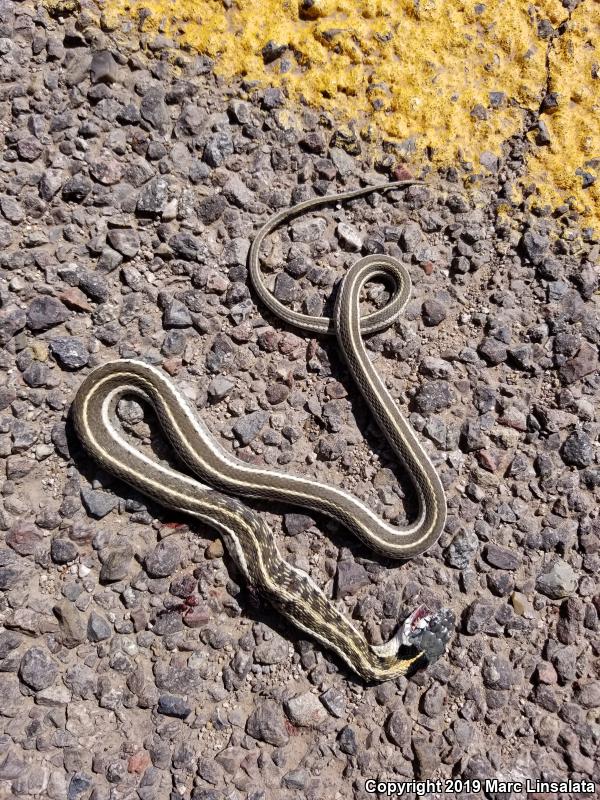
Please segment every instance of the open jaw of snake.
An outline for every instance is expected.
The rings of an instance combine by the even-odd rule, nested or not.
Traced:
[[[392,322],[404,307],[410,292],[410,279],[404,266],[388,256],[369,256],[358,261],[348,271],[339,290],[333,319],[307,317],[306,329],[317,332],[335,332],[348,367],[386,438],[413,480],[420,508],[416,521],[404,527],[394,527],[379,519],[367,506],[342,489],[298,476],[284,475],[240,462],[221,449],[184,400],[175,385],[161,370],[138,360],[119,360],[99,366],[83,381],[72,406],[75,429],[89,455],[108,471],[164,506],[196,517],[219,531],[229,552],[247,581],[299,628],[335,652],[366,681],[382,681],[410,673],[437,660],[443,652],[454,626],[454,615],[447,608],[433,614],[421,606],[402,624],[390,641],[382,645],[369,645],[361,632],[334,606],[308,574],[287,563],[280,555],[269,527],[256,513],[231,494],[294,503],[324,513],[340,521],[373,549],[391,558],[405,558],[422,553],[436,541],[444,525],[446,510],[444,490],[436,471],[368,357],[362,338],[364,319],[376,319],[367,330],[377,330]],[[115,423],[116,405],[124,395],[136,395],[153,407],[161,426],[179,459],[204,483],[164,465],[131,446]],[[396,284],[390,304],[370,317],[360,318],[360,290],[369,279],[385,274]],[[278,216],[279,221],[313,205],[359,196],[380,187],[369,188],[301,204]],[[254,282],[263,280],[256,276],[257,253],[251,250],[250,263]],[[278,309],[270,308],[286,321],[298,326],[299,321]],[[271,220],[258,233],[259,241],[274,226]]]

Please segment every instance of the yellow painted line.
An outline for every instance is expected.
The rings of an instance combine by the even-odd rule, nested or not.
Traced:
[[[600,159],[600,1],[585,0],[570,14],[558,0],[540,0],[534,5],[522,0],[498,0],[484,4],[454,0],[177,0],[106,0],[105,14],[122,17],[151,12],[144,23],[144,30],[166,33],[182,47],[213,57],[216,71],[227,79],[240,75],[265,85],[284,87],[292,104],[302,102],[331,113],[339,124],[351,125],[358,134],[375,133],[400,144],[409,162],[448,165],[472,164],[475,171],[482,171],[481,153],[502,155],[505,140],[523,131],[525,109],[537,110],[549,87],[557,96],[556,112],[543,114],[549,133],[550,144],[537,143],[535,133],[530,134],[532,145],[527,174],[522,182],[529,203],[558,205],[566,201],[585,215],[584,222],[600,230],[600,181],[584,189],[597,175]],[[266,65],[262,53],[269,41],[286,48],[281,57]],[[547,35],[563,25],[566,30],[551,42]]]

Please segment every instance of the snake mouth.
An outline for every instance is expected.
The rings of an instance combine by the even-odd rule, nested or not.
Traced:
[[[416,649],[421,652],[429,664],[433,664],[444,652],[451,633],[455,626],[455,617],[452,610],[445,608],[433,613],[426,606],[421,605],[405,620],[401,627],[399,639],[401,645]]]

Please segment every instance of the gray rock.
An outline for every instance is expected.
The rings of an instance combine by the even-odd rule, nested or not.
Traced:
[[[269,87],[263,91],[262,105],[267,110],[272,110],[280,107],[285,104],[286,100],[284,92],[279,87]]]
[[[473,452],[485,448],[489,443],[489,439],[482,430],[480,421],[476,419],[474,420],[467,420],[461,427],[460,443],[461,449],[465,452]]]
[[[269,665],[281,663],[287,661],[289,657],[289,648],[287,640],[275,633],[270,639],[258,645],[254,651],[254,659],[256,663],[264,665]]]
[[[27,325],[29,329],[35,333],[44,331],[56,326],[64,322],[70,318],[71,314],[65,306],[57,299],[49,296],[40,296],[30,302],[27,312]]]
[[[23,640],[23,637],[15,631],[5,630],[0,633],[0,660],[4,659],[13,651],[18,648]]]
[[[285,711],[292,723],[302,728],[315,728],[318,730],[322,730],[330,718],[325,708],[317,696],[309,692],[305,692],[289,699],[285,703]]]
[[[58,169],[48,168],[43,174],[38,185],[40,197],[47,202],[48,202],[56,195],[63,185],[64,173]]]
[[[69,458],[70,456],[69,445],[66,432],[66,427],[64,422],[59,422],[55,424],[51,430],[51,440],[59,454],[65,458]]]
[[[89,616],[87,624],[87,637],[89,641],[96,642],[103,641],[110,638],[112,634],[112,627],[104,617],[99,614],[94,610],[92,610]]]
[[[104,247],[101,253],[97,263],[98,270],[101,272],[110,272],[117,268],[123,261],[123,256],[119,253],[109,247]]]
[[[477,600],[472,603],[467,609],[464,616],[464,628],[467,634],[472,635],[486,631],[493,620],[495,609],[491,604]]]
[[[93,53],[90,69],[90,78],[92,83],[96,84],[101,82],[111,84],[117,80],[118,74],[118,66],[110,51],[104,50]]]
[[[480,155],[479,159],[481,164],[488,170],[493,173],[497,172],[499,164],[499,160],[497,156],[492,153],[488,151],[483,151]]]
[[[433,684],[425,693],[422,698],[422,707],[425,714],[431,718],[439,717],[443,713],[446,697],[446,692],[444,688],[437,684]]]
[[[12,424],[11,428],[12,440],[12,453],[19,453],[25,452],[31,448],[39,439],[39,433],[29,424],[20,420],[15,420]]]
[[[441,324],[445,319],[447,314],[446,305],[432,298],[424,301],[422,308],[422,315],[425,325],[432,327]]]
[[[411,721],[406,713],[403,709],[398,709],[390,714],[385,723],[385,729],[388,739],[394,744],[399,747],[404,747],[410,744],[412,729],[412,725]]]
[[[438,748],[432,743],[424,739],[413,739],[412,744],[416,766],[416,774],[421,779],[426,779],[435,769],[440,760]]]
[[[250,316],[254,309],[254,305],[251,299],[246,299],[239,303],[238,303],[231,307],[229,316],[234,323],[238,325]]]
[[[508,349],[502,342],[491,336],[484,338],[477,348],[478,354],[483,357],[488,364],[492,366],[505,362],[508,356]]]
[[[135,125],[139,124],[141,118],[140,113],[137,107],[134,103],[127,103],[119,109],[115,118],[123,125]]]
[[[589,680],[589,681],[579,682],[576,688],[576,699],[580,706],[587,709],[594,709],[600,707],[600,681]]]
[[[203,152],[202,160],[212,167],[217,167],[224,163],[227,158],[232,155],[234,150],[232,137],[228,130],[224,129],[217,132],[208,139]]]
[[[67,601],[63,601],[53,607],[53,611],[59,623],[61,641],[64,647],[71,649],[77,646],[86,639],[86,627],[80,613],[73,604]]]
[[[58,668],[55,662],[45,650],[39,647],[33,647],[25,651],[21,659],[19,667],[19,676],[22,681],[35,691],[39,691],[47,688],[53,684],[58,676],[59,672]]]
[[[27,457],[11,456],[6,459],[6,476],[9,480],[13,480],[17,481],[23,478],[29,474],[33,468],[34,462]]]
[[[229,103],[228,111],[233,120],[242,126],[251,122],[251,114],[252,106],[245,101],[234,99]]]
[[[223,194],[229,203],[240,208],[245,209],[251,205],[254,199],[253,193],[248,189],[239,176],[234,174],[223,187]]]
[[[447,549],[445,554],[448,565],[457,569],[463,570],[468,568],[479,548],[479,541],[477,535],[470,531],[463,531],[456,535]]]
[[[292,770],[285,774],[282,779],[282,784],[287,788],[297,790],[305,790],[310,783],[311,777],[309,771],[304,768],[299,768]]]
[[[163,314],[163,326],[166,328],[186,328],[191,326],[193,321],[190,313],[188,309],[183,303],[178,300],[172,300],[165,308]]]
[[[346,699],[342,691],[332,687],[320,695],[320,700],[332,716],[339,718],[343,717],[346,711],[347,706]]]
[[[242,446],[246,446],[257,437],[267,423],[269,418],[269,413],[264,411],[256,411],[237,420],[231,430]]]
[[[325,219],[318,217],[313,219],[296,221],[291,227],[291,232],[292,240],[296,242],[301,242],[308,243],[315,242],[322,238],[325,232],[327,225]]]
[[[331,434],[320,437],[317,446],[316,451],[319,457],[326,461],[333,461],[337,460],[343,456],[347,449],[347,445],[345,439],[338,435]]]
[[[181,548],[174,542],[165,539],[158,543],[158,544],[145,560],[145,568],[147,573],[154,578],[160,578],[169,576],[178,568],[181,561]]]
[[[215,761],[217,765],[221,767],[224,771],[230,775],[234,775],[238,770],[243,759],[246,753],[243,749],[239,747],[232,746],[224,749],[215,756]]]
[[[194,104],[187,104],[182,110],[176,124],[176,132],[185,136],[198,136],[201,132],[204,126],[206,119],[206,114],[203,109]]]
[[[20,420],[15,420],[11,426],[12,444],[11,453],[23,453],[30,449],[39,439],[39,434],[32,425]]]
[[[17,333],[24,328],[27,322],[27,316],[25,311],[11,304],[3,308],[0,308],[0,344],[4,345]]]
[[[161,132],[165,131],[170,121],[170,115],[169,110],[165,102],[165,95],[163,89],[159,87],[151,87],[145,94],[142,99],[140,106],[140,113],[142,118],[154,128]]]
[[[41,143],[34,137],[23,137],[17,144],[17,150],[20,160],[29,162],[33,162],[41,155],[43,148]]]
[[[340,750],[350,756],[355,756],[358,751],[358,743],[356,740],[356,731],[348,725],[345,725],[339,733],[338,740],[340,746]]]
[[[563,560],[559,559],[546,571],[542,573],[537,577],[536,584],[536,589],[543,594],[552,599],[560,599],[568,596],[572,594],[576,591],[578,583],[577,576],[571,566]]]
[[[9,407],[13,403],[16,398],[16,390],[11,386],[2,386],[0,389],[0,411],[2,411]]]
[[[181,232],[170,237],[168,242],[169,246],[177,257],[191,261],[197,260],[198,255],[201,250],[201,244],[197,238],[187,232]]]
[[[423,238],[423,234],[420,227],[416,222],[408,221],[401,226],[399,237],[399,241],[402,248],[405,252],[414,252],[422,244]]]
[[[81,339],[74,337],[57,337],[50,340],[50,348],[52,353],[61,367],[71,370],[75,370],[80,369],[88,364],[90,355],[87,346]]]
[[[536,231],[528,230],[523,236],[521,242],[521,246],[528,259],[535,265],[539,265],[546,256],[549,246],[549,240],[547,236]]]
[[[162,177],[157,177],[148,182],[139,193],[136,205],[136,209],[137,213],[143,216],[157,216],[163,211],[167,203],[169,185],[166,179]]]
[[[520,565],[521,561],[517,554],[509,550],[500,547],[492,543],[488,543],[484,550],[484,557],[488,564],[502,570],[508,570],[512,571],[517,569]]]
[[[79,173],[65,182],[62,188],[62,199],[69,202],[81,203],[85,200],[92,190],[92,183],[90,179],[81,173]]]
[[[206,358],[206,365],[209,372],[216,373],[221,371],[230,366],[234,363],[234,357],[235,349],[231,340],[226,334],[217,334]]]
[[[120,182],[122,177],[122,169],[121,164],[116,158],[109,154],[103,154],[92,161],[89,167],[90,174],[96,181],[104,186],[112,186]]]
[[[215,403],[219,402],[229,395],[235,385],[232,381],[222,376],[217,376],[208,384],[207,391],[208,397],[211,403]]]
[[[485,656],[482,667],[482,676],[484,685],[488,688],[496,690],[509,690],[515,681],[515,676],[512,666],[508,660],[496,655]]]
[[[4,565],[0,566],[0,591],[7,591],[11,589],[21,580],[22,574],[22,570],[17,565],[14,564],[10,565]]]
[[[48,382],[51,373],[49,368],[47,365],[37,361],[34,361],[22,374],[24,382],[31,388],[40,388],[46,386]]]
[[[52,561],[57,564],[66,564],[74,560],[78,554],[78,550],[75,544],[68,539],[60,538],[56,538],[52,540],[50,552]]]
[[[158,713],[167,716],[184,719],[192,712],[192,708],[188,702],[181,697],[168,694],[164,694],[159,697],[157,709]]]
[[[174,329],[167,332],[163,341],[160,352],[167,356],[183,355],[187,342],[187,335],[181,330]]]
[[[562,382],[567,385],[571,385],[586,376],[594,372],[598,369],[598,360],[597,349],[588,342],[584,342],[576,356],[565,363],[559,370],[559,374]]]
[[[255,739],[263,741],[276,747],[282,747],[286,745],[289,739],[289,734],[286,725],[286,721],[281,707],[274,700],[265,700],[258,705],[248,718],[246,725],[246,732]]]
[[[102,303],[106,302],[109,298],[110,294],[110,287],[106,280],[106,276],[98,273],[84,271],[79,274],[78,279],[78,286],[89,298],[97,302]]]
[[[301,295],[301,291],[297,282],[285,272],[281,272],[276,276],[273,292],[274,296],[282,303],[289,304],[299,299]]]
[[[81,490],[81,497],[84,506],[89,515],[97,519],[103,518],[118,506],[118,500],[115,496],[100,490],[93,490],[86,487]]]
[[[441,411],[450,407],[454,401],[454,395],[450,386],[447,381],[438,380],[424,383],[419,389],[415,396],[415,405],[418,411],[423,414],[439,413]]]
[[[339,598],[354,594],[361,588],[370,583],[367,571],[363,566],[349,559],[338,562],[336,576],[336,597]]]
[[[14,224],[20,224],[25,218],[25,213],[21,205],[14,197],[4,195],[0,197],[0,209],[5,218],[10,222]]]
[[[323,300],[317,292],[312,292],[306,296],[304,300],[303,306],[305,313],[311,316],[321,316],[323,313],[324,305]]]
[[[69,783],[67,798],[67,800],[81,800],[93,785],[92,780],[90,777],[82,773],[75,773],[72,777]]]
[[[129,228],[115,228],[108,231],[107,238],[110,245],[118,252],[127,258],[132,258],[138,253],[140,246],[140,239],[136,230]]]
[[[354,226],[339,222],[336,228],[336,235],[341,246],[345,249],[351,252],[357,252],[361,250],[363,243],[363,236]]]
[[[292,512],[284,515],[284,528],[286,533],[290,536],[295,536],[308,530],[315,525],[315,520],[311,517],[307,515]]]
[[[111,549],[110,551],[102,555],[102,566],[100,572],[100,582],[112,582],[121,580],[128,576],[133,554],[133,550],[127,545]]]
[[[227,202],[225,198],[222,194],[213,194],[205,197],[197,203],[197,212],[200,219],[206,226],[218,220],[222,215],[227,206]]]
[[[0,247],[4,249],[8,248],[12,244],[13,240],[13,233],[11,230],[10,226],[0,222]]]
[[[589,466],[594,460],[595,451],[593,441],[585,431],[577,430],[570,434],[564,443],[561,449],[561,455],[564,463],[581,468]]]

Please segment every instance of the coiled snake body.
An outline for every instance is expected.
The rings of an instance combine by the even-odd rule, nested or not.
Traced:
[[[402,675],[436,660],[443,651],[453,625],[453,615],[447,608],[433,614],[421,607],[415,611],[386,645],[369,645],[361,632],[342,614],[306,573],[282,559],[269,528],[259,515],[231,494],[290,502],[335,517],[373,549],[391,558],[406,558],[422,553],[436,541],[445,523],[445,495],[437,473],[367,355],[361,334],[378,331],[390,325],[399,316],[410,294],[410,278],[403,264],[386,255],[361,257],[347,272],[337,295],[333,319],[303,315],[280,304],[264,284],[259,265],[259,248],[265,236],[284,220],[317,206],[356,197],[375,191],[402,187],[418,181],[407,181],[368,187],[338,195],[309,200],[272,217],[259,231],[248,254],[250,274],[255,290],[271,311],[290,324],[318,333],[335,333],[351,373],[385,436],[412,478],[420,502],[417,520],[403,528],[391,526],[380,519],[364,504],[342,489],[315,481],[244,464],[223,451],[188,406],[172,381],[160,370],[139,360],[122,359],[98,366],[83,380],[72,406],[75,429],[88,453],[106,470],[164,506],[192,515],[219,531],[230,554],[247,581],[295,625],[338,654],[352,669],[368,681],[382,681]],[[135,395],[152,405],[163,430],[181,461],[212,488],[159,462],[133,447],[114,423],[116,403],[125,395]],[[382,275],[393,281],[395,287],[390,302],[376,313],[360,318],[360,292],[368,280]]]

